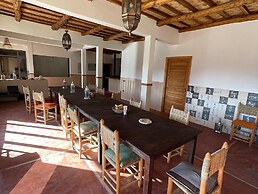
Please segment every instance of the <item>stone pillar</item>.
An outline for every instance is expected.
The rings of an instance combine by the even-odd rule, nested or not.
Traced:
[[[101,88],[103,88],[103,47],[99,46],[97,46],[96,49],[96,87]]]
[[[152,36],[147,36],[146,38],[145,36],[144,49],[143,64],[142,71],[141,90],[141,94],[142,108],[146,110],[148,110],[150,109],[151,101],[151,96],[152,78],[152,70],[154,65],[154,61],[155,43],[155,38]]]

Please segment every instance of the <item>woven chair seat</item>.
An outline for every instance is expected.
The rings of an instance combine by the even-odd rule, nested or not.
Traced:
[[[120,144],[120,167],[123,168],[127,167],[139,161],[140,159],[141,158],[132,151],[125,145],[124,144]],[[105,155],[107,159],[111,164],[114,168],[116,166],[115,157],[115,152],[111,149],[106,149],[105,151]]]
[[[80,125],[81,135],[84,136],[90,134],[95,131],[97,131],[97,124],[92,121],[88,121],[80,123]],[[74,130],[78,133],[78,126],[74,126]]]
[[[175,178],[177,182],[178,183],[182,185],[189,190],[189,193],[199,193],[200,189],[201,177],[201,169],[200,169],[196,167],[192,164],[188,162],[182,162],[167,172],[167,176],[168,175],[175,181],[173,178]],[[211,193],[217,184],[217,179],[213,177],[210,177],[207,182],[207,193]]]

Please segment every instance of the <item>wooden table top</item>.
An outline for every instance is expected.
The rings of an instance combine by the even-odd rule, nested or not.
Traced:
[[[63,94],[67,101],[73,105],[77,106],[81,113],[97,123],[102,119],[104,119],[105,123],[110,129],[119,131],[121,139],[135,152],[145,159],[149,159],[150,158],[155,159],[184,144],[190,141],[201,133],[201,130],[190,127],[167,118],[164,118],[151,112],[128,105],[128,115],[118,114],[112,111],[112,107],[116,104],[121,104],[121,102],[112,99],[101,95],[95,95],[92,99],[88,100],[83,99],[84,97],[84,92],[82,88],[76,88],[76,93],[70,94],[69,89],[63,89],[60,87],[50,87],[51,91]],[[138,122],[142,118],[147,118],[153,122],[148,125],[144,125]]]

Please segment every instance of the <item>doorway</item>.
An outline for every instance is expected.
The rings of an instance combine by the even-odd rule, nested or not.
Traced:
[[[169,113],[170,109],[172,105],[176,108],[182,110],[184,110],[185,106],[186,93],[187,87],[189,83],[190,72],[191,66],[192,56],[181,56],[179,57],[167,57],[166,59],[165,74],[165,88],[163,100],[163,112],[168,113]]]

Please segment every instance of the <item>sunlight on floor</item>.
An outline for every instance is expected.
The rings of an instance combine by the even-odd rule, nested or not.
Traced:
[[[25,162],[20,165],[24,165],[35,160],[36,159],[31,157],[35,153],[43,163],[68,167],[85,170],[88,168],[84,163],[88,160],[94,162],[92,157],[87,154],[85,158],[80,160],[77,153],[71,148],[71,143],[69,139],[66,139],[61,126],[47,125],[42,124],[38,123],[26,122],[11,120],[7,120],[6,130],[5,131],[3,144],[2,146],[1,157],[11,160],[19,159],[20,158],[24,158]],[[92,153],[97,155],[97,149],[91,149]],[[99,169],[90,169],[99,173]],[[9,165],[9,167],[13,167]]]

